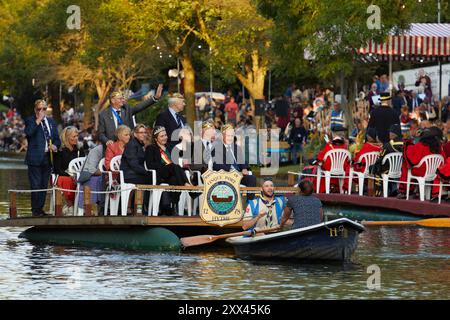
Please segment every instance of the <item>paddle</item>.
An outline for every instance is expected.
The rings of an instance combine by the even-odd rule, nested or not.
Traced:
[[[429,218],[431,219],[427,219],[412,221],[362,221],[362,224],[366,226],[383,225],[416,225],[428,227],[444,227],[449,228],[450,226],[450,218]]]
[[[184,248],[185,247],[196,246],[198,245],[207,244],[215,241],[219,239],[223,239],[238,236],[248,235],[248,236],[252,235],[252,231],[241,231],[243,232],[239,232],[219,235],[203,235],[188,237],[181,238],[180,240]],[[269,232],[279,230],[279,226],[274,228],[264,229],[256,229],[256,233]]]

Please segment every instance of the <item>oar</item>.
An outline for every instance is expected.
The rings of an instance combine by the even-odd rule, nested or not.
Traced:
[[[428,227],[442,227],[449,228],[450,226],[450,218],[429,218],[431,219],[427,219],[412,221],[362,221],[362,224],[366,226],[383,225],[416,225]]]
[[[215,241],[219,239],[223,239],[238,236],[248,235],[249,237],[252,233],[252,231],[241,231],[243,232],[239,232],[219,235],[203,235],[188,237],[181,238],[180,240],[184,248],[185,247],[196,246],[198,245],[207,244]],[[279,230],[279,226],[275,228],[265,229],[256,230],[256,233],[269,232]]]

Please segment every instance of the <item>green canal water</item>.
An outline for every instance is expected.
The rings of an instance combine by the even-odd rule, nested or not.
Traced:
[[[201,248],[181,253],[161,253],[139,252],[47,245],[36,245],[17,237],[25,228],[0,228],[0,299],[450,299],[450,231],[446,229],[432,229],[413,227],[377,227],[368,229],[360,237],[359,245],[351,264],[301,264],[245,261],[235,258],[231,249]],[[0,158],[0,219],[7,218],[8,206],[7,190],[12,188],[23,189],[28,188],[26,168],[19,159]],[[380,289],[369,289],[367,282],[374,264],[380,268]],[[19,214],[29,214],[29,197],[23,196],[18,198]],[[326,213],[349,215],[351,210],[335,207],[326,209]],[[358,217],[367,213],[355,210]]]

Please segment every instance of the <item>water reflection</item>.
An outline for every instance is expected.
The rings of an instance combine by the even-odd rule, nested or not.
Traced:
[[[2,228],[0,235],[0,298],[7,299],[37,298],[42,299],[238,299],[305,299],[420,298],[435,299],[448,298],[450,293],[450,255],[448,251],[448,231],[441,229],[432,230],[415,228],[386,228],[372,228],[362,235],[353,263],[344,265],[334,264],[303,264],[245,261],[234,257],[233,251],[227,248],[202,251],[198,250],[178,254],[150,253],[31,244],[16,237],[24,229],[14,228]],[[367,266],[377,264],[381,269],[382,288],[378,292],[367,289]],[[418,243],[410,240],[413,235],[420,239]],[[405,239],[404,233],[409,233]]]

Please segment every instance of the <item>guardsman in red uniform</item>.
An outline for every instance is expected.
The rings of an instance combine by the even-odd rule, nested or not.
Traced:
[[[366,166],[365,162],[358,163],[361,159],[364,154],[371,152],[380,152],[381,148],[381,144],[377,142],[376,137],[376,130],[372,128],[368,128],[366,134],[366,141],[359,152],[356,153],[354,158],[353,161],[354,165],[353,167],[354,171],[360,172],[364,172]]]
[[[444,156],[441,144],[442,135],[442,130],[436,127],[431,127],[423,130],[418,143],[413,144],[411,140],[405,141],[403,160],[402,169],[402,173],[400,178],[399,193],[397,198],[402,199],[406,198],[406,185],[408,169],[417,165],[425,156],[433,154],[440,154]],[[423,176],[426,169],[424,164],[420,167],[412,169],[412,174],[418,176]]]
[[[443,149],[445,157],[446,160],[445,160],[444,164],[437,169],[437,176],[433,183],[435,184],[432,188],[432,197],[431,201],[436,201],[438,198],[439,192],[439,188],[438,184],[442,181],[445,184],[450,184],[450,141],[443,145]],[[445,187],[444,185],[443,190],[443,192],[447,190],[447,191],[450,190],[450,187]],[[444,201],[449,199],[444,194],[441,200],[445,200]]]
[[[325,162],[324,160],[325,154],[329,151],[335,149],[349,149],[344,139],[338,132],[334,137],[332,141],[326,144],[322,150],[318,154],[316,160],[323,170],[331,170],[331,158],[327,158]],[[332,178],[330,182],[330,190],[339,190],[339,182],[337,178]],[[320,183],[320,193],[325,193],[325,182],[324,178],[321,178]],[[344,166],[345,172],[348,172],[350,163],[348,163]],[[317,190],[316,182],[316,178],[314,181],[314,190]]]

